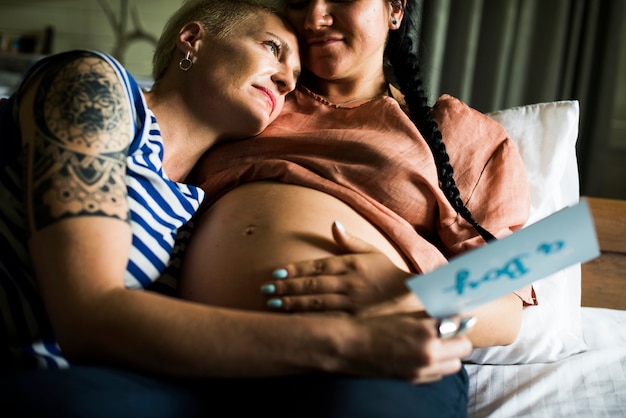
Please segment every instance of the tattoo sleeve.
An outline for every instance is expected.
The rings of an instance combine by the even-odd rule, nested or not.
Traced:
[[[45,71],[35,93],[33,112],[35,131],[29,149],[30,160],[27,167],[35,226],[38,230],[63,218],[86,216],[98,216],[113,217],[128,221],[129,217],[125,176],[127,148],[132,134],[130,113],[124,91],[114,70],[106,61],[92,55],[87,55],[59,63]]]

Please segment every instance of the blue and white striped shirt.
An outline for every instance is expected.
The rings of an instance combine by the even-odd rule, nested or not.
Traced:
[[[0,340],[0,372],[33,367],[61,368],[70,366],[57,345],[40,296],[27,248],[29,234],[25,203],[24,158],[17,121],[15,94],[0,109]],[[126,180],[132,227],[132,248],[124,280],[126,287],[140,289],[149,287],[168,266],[177,232],[195,213],[205,195],[201,189],[169,180],[162,168],[163,145],[159,128],[155,116],[148,108],[141,90],[127,71],[114,59],[103,53],[90,51],[110,63],[117,73],[125,88],[132,112],[135,136],[131,141],[127,157]],[[35,69],[41,68],[56,55],[36,63]]]

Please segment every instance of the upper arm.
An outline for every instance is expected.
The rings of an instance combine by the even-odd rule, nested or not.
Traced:
[[[20,109],[20,126],[28,160],[26,165],[27,199],[29,210],[29,221],[33,230],[39,230],[63,219],[79,216],[98,216],[113,217],[127,221],[129,216],[126,199],[125,170],[126,150],[132,136],[129,105],[117,75],[111,66],[101,58],[91,55],[71,58],[58,62],[54,61],[38,74],[21,96]]]
[[[34,76],[20,93],[19,121],[27,160],[25,173],[27,214],[30,227],[30,252],[36,275],[53,324],[57,328],[71,317],[79,315],[102,290],[122,286],[130,250],[131,235],[125,178],[127,147],[133,134],[128,101],[115,71],[105,60],[93,55],[84,55],[50,63]]]
[[[510,234],[524,225],[528,218],[530,207],[530,195],[527,177],[523,162],[516,147],[512,141],[506,139],[496,147],[490,155],[486,156],[482,163],[480,158],[473,162],[470,158],[457,166],[461,167],[472,166],[473,175],[461,179],[459,188],[469,210],[478,223],[499,239]],[[446,222],[439,230],[441,240],[450,257],[463,253],[473,248],[484,245],[484,241],[470,224],[464,221],[457,214],[455,222]]]

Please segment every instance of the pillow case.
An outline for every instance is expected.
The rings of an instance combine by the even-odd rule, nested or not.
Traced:
[[[559,101],[517,107],[489,113],[491,117],[502,124],[518,147],[526,168],[530,186],[531,210],[527,226],[558,210],[577,202],[579,198],[579,181],[575,146],[578,135],[579,105],[577,101]],[[586,350],[582,329],[580,304],[581,292],[581,265],[575,265],[534,283],[538,305],[525,308],[522,315],[522,323],[518,338],[512,345],[475,349],[465,361],[480,364],[510,364],[552,362]]]

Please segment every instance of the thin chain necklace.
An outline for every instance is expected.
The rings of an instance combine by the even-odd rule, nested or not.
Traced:
[[[366,103],[373,100],[386,96],[393,97],[391,90],[388,84],[387,93],[378,95],[368,98],[358,98],[336,103],[331,101],[328,99],[320,95],[313,92],[309,89],[305,87],[305,89],[316,96],[321,100],[329,105],[340,108],[350,104],[362,101]]]
[[[342,102],[337,103],[331,102],[334,106],[340,107],[344,107],[346,105],[357,102],[361,101],[368,102],[377,98],[385,96],[387,94],[382,94],[384,95],[378,95],[373,97],[367,98],[358,98],[349,100]]]

